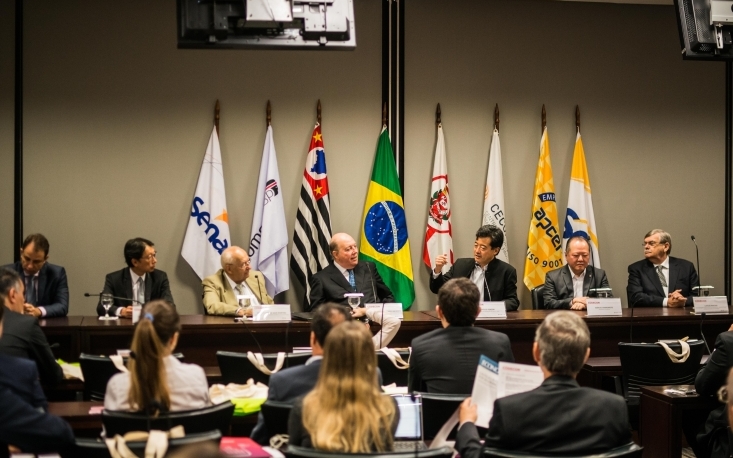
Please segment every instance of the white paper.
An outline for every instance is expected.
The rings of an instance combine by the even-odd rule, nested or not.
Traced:
[[[384,309],[384,317],[390,317],[402,320],[403,318],[403,309],[401,303],[368,303],[364,306],[368,309],[374,310],[376,312],[380,312]]]
[[[726,296],[710,296],[708,297],[693,297],[694,308],[695,314],[705,313],[728,314],[729,310]]]
[[[478,418],[475,424],[480,427],[487,428],[493,413],[494,402],[497,397],[497,386],[499,377],[498,373],[499,367],[497,363],[483,355],[481,355],[472,390],[472,404],[477,405]]]
[[[281,304],[263,305],[259,304],[252,307],[253,313],[253,322],[286,322],[291,321],[291,310],[289,304]]]
[[[544,376],[539,366],[535,366],[505,362],[499,362],[499,374],[497,388],[497,398],[501,398],[507,396],[532,390],[541,385],[544,379]]]
[[[506,311],[506,307],[504,301],[485,301],[480,303],[481,310],[476,319],[507,318]]]
[[[621,302],[620,298],[587,298],[587,316],[622,316],[622,311]]]

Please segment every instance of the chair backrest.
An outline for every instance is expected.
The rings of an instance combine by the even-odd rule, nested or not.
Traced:
[[[222,351],[217,351],[216,355],[224,384],[232,383],[243,384],[247,383],[247,379],[252,379],[256,382],[260,382],[267,385],[269,384],[269,375],[264,374],[249,361],[246,353]],[[288,353],[282,368],[292,367],[304,364],[313,355],[310,353]],[[275,366],[277,358],[276,352],[269,354],[263,354],[263,358],[266,366],[272,370]]]
[[[531,290],[532,305],[534,310],[545,309],[544,298],[544,290],[545,288],[543,284]]]
[[[619,352],[622,369],[623,393],[628,402],[632,404],[637,403],[640,395],[640,386],[678,385],[694,384],[696,375],[699,370],[705,342],[699,340],[690,344],[690,353],[688,359],[683,363],[674,363],[661,345],[654,343],[645,344],[619,343]],[[679,343],[670,343],[670,348],[679,353],[681,349]]]
[[[72,452],[65,456],[83,458],[110,458],[110,453],[103,439],[77,438]],[[192,434],[187,433],[185,437],[169,440],[167,454],[185,446],[211,441],[219,444],[222,434],[217,430]],[[146,441],[131,441],[125,443],[135,455],[139,457],[144,457]]]
[[[381,458],[451,458],[453,455],[453,449],[446,446],[434,449],[424,450],[420,450],[412,452],[384,452],[362,453],[351,454],[349,453],[329,452],[290,445],[285,452],[285,455],[289,457],[310,458],[320,458],[324,457],[333,458],[351,458],[358,457]]]
[[[116,434],[124,434],[130,431],[168,430],[179,425],[183,426],[186,434],[201,433],[216,429],[225,434],[229,433],[230,427],[235,405],[229,402],[194,410],[166,413],[153,418],[138,412],[129,412],[104,410],[102,414],[102,420],[106,434],[110,437]]]
[[[279,434],[288,434],[288,423],[290,412],[292,408],[292,403],[275,401],[266,401],[261,407],[261,412],[263,416],[265,427],[270,437]]]
[[[389,385],[394,383],[398,386],[407,386],[408,380],[408,369],[400,369],[396,367],[388,357],[387,355],[380,351],[377,351],[378,366],[381,372],[383,385]],[[409,360],[410,354],[408,350],[400,350],[398,352],[401,358],[406,362]]]
[[[486,447],[481,451],[484,458],[524,458],[531,457],[540,458],[544,457],[561,458],[623,458],[642,457],[643,448],[632,442],[630,444],[615,448],[607,452],[601,453],[597,453],[590,455],[543,455],[531,452],[523,452],[503,450]]]
[[[451,417],[458,407],[469,395],[455,394],[441,394],[423,392],[419,393],[422,398],[423,426],[423,435],[425,440],[432,440],[447,420]],[[457,428],[453,428],[447,439],[455,439]],[[479,433],[481,434],[486,430],[479,428]]]

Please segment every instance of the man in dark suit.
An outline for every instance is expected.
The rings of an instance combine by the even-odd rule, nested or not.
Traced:
[[[69,293],[66,273],[63,267],[48,263],[50,245],[46,237],[41,234],[31,234],[23,241],[20,252],[20,261],[4,266],[15,270],[24,280],[26,297],[24,307],[24,313],[36,317],[51,317],[64,316],[68,315],[69,299]]]
[[[373,303],[392,302],[394,298],[392,293],[384,283],[373,262],[359,262],[357,245],[352,237],[344,233],[337,233],[332,237],[329,247],[333,260],[331,264],[313,276],[310,282],[311,289],[310,296],[310,311],[325,302],[333,302],[348,306],[348,301],[343,294],[352,293],[364,293],[360,304]]]
[[[0,365],[3,369],[0,373],[0,456],[7,456],[9,444],[23,452],[30,453],[45,453],[66,451],[74,442],[74,435],[69,425],[62,419],[43,412],[39,407],[45,407],[45,400],[39,405],[38,393],[30,391],[40,391],[37,380],[32,381],[35,390],[19,385],[32,382],[22,376],[37,374],[34,367],[28,366],[22,363],[18,364],[12,363],[8,357],[3,356],[0,360]],[[0,343],[4,338],[3,327],[7,324],[4,318],[7,311],[6,307],[0,306]],[[0,271],[0,283],[3,283],[4,271]],[[10,381],[13,376],[17,377],[14,381]],[[24,317],[34,321],[32,317]]]
[[[3,369],[0,373],[0,387],[8,388],[12,392],[34,408],[46,411],[48,407],[47,400],[39,382],[38,370],[34,361],[23,358],[16,357],[0,353],[0,365]]]
[[[604,288],[610,288],[605,271],[588,265],[592,255],[589,242],[582,236],[570,237],[566,245],[566,253],[567,265],[551,271],[546,274],[544,289],[544,304],[547,309],[562,309],[583,310],[587,309],[587,300],[590,295],[589,289]]]
[[[479,290],[471,280],[464,278],[457,278],[448,281],[438,292],[438,303],[436,310],[441,320],[443,327],[413,339],[408,376],[408,392],[419,391],[434,393],[461,394],[470,394],[481,355],[485,355],[496,362],[503,361],[513,362],[514,359],[508,335],[472,326],[480,310],[479,301]]]
[[[632,264],[628,266],[628,281],[627,290],[628,302],[630,307],[666,306],[671,307],[693,306],[692,288],[698,285],[698,276],[694,266],[691,262],[669,256],[671,252],[671,238],[670,234],[660,229],[655,229],[646,234],[644,241],[644,254],[646,259]]]
[[[35,361],[42,382],[51,385],[58,383],[63,379],[62,369],[56,362],[47,340],[36,319],[31,316],[23,315],[24,299],[24,284],[19,275],[13,270],[0,267],[0,298],[3,302],[4,314],[4,332],[0,342],[0,353],[16,357],[24,358]]]
[[[442,285],[452,278],[458,278],[462,277],[471,279],[478,286],[481,296],[480,301],[504,301],[507,311],[517,310],[520,305],[517,294],[517,278],[516,269],[506,262],[496,258],[504,242],[504,235],[502,230],[494,226],[484,225],[477,230],[474,246],[474,258],[460,258],[450,268],[447,273],[441,273],[448,260],[447,254],[436,256],[430,282],[430,288],[432,292],[437,294]]]
[[[111,273],[106,276],[103,294],[108,294],[117,297],[109,310],[110,315],[115,315],[125,318],[132,318],[132,307],[135,303],[142,305],[152,300],[162,299],[174,305],[166,273],[155,269],[157,262],[156,253],[153,242],[142,238],[135,238],[127,241],[124,248],[124,256],[128,267]],[[98,316],[105,316],[105,311],[100,299],[97,308]]]
[[[312,349],[312,357],[307,360],[305,364],[285,369],[271,375],[268,393],[268,401],[288,402],[311,391],[314,387],[317,381],[322,359],[326,336],[333,326],[352,319],[347,307],[328,302],[318,307],[311,322],[310,344]],[[257,424],[252,431],[251,438],[262,445],[269,445],[270,435],[265,426],[263,417],[260,412]]]
[[[590,355],[590,333],[583,319],[569,311],[558,311],[547,316],[537,330],[532,352],[545,377],[541,386],[534,390],[496,399],[484,446],[508,450],[545,454],[586,455],[605,452],[631,442],[631,432],[625,400],[619,396],[599,390],[579,386],[575,378]],[[476,458],[481,456],[481,445],[476,427],[477,409],[468,398],[461,406],[459,414],[459,426],[455,447],[463,458]]]

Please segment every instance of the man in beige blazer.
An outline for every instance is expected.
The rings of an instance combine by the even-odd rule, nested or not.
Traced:
[[[252,307],[243,307],[238,304],[236,295],[253,296],[255,302],[250,305],[263,304],[274,304],[273,299],[267,293],[262,272],[251,270],[249,256],[245,250],[233,245],[222,252],[221,259],[222,268],[214,274],[205,278],[202,283],[203,289],[203,303],[207,314],[212,315],[237,316],[252,316]]]

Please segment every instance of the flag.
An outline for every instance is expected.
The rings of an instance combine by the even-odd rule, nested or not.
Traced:
[[[504,201],[502,164],[501,157],[501,149],[498,129],[494,129],[490,151],[490,155],[485,189],[482,221],[482,225],[492,225],[501,229],[504,234],[504,242],[497,257],[503,261],[509,262],[508,249],[508,243],[506,225],[506,215]]]
[[[563,240],[563,257],[565,247],[569,238],[580,235],[591,241],[593,257],[592,265],[597,268],[601,268],[598,247],[598,241],[595,223],[590,184],[580,132],[577,133],[572,165],[567,208],[564,225]]]
[[[264,277],[268,294],[273,297],[289,288],[289,274],[287,256],[288,237],[284,211],[283,199],[273,136],[272,127],[268,126],[262,158],[255,201],[255,208],[252,222],[251,237],[248,254],[250,258],[252,269],[261,271]]]
[[[563,265],[561,235],[558,230],[558,218],[550,156],[549,140],[546,127],[541,138],[539,162],[537,168],[533,196],[532,215],[529,230],[527,256],[525,261],[524,284],[531,290],[544,284],[546,273]]]
[[[303,285],[306,291],[304,304],[309,305],[305,308],[309,311],[310,279],[315,273],[329,265],[330,255],[328,247],[331,237],[330,204],[325,153],[320,124],[316,124],[313,131],[309,149],[306,159],[295,225],[290,266],[299,282]]]
[[[383,127],[378,143],[371,179],[366,198],[360,243],[359,259],[374,262],[380,275],[395,297],[396,302],[402,303],[403,309],[409,308],[413,302],[415,297],[413,276],[406,220],[400,186],[389,136],[387,129]]]
[[[230,246],[230,238],[221,153],[217,132],[215,127],[211,135],[202,164],[193,201],[182,249],[181,254],[201,279],[213,274],[221,267],[220,256],[223,251]]]
[[[434,158],[434,162],[429,201],[429,207],[423,253],[423,261],[433,271],[435,267],[435,258],[440,255],[447,255],[448,261],[442,270],[446,273],[454,261],[452,243],[451,215],[449,193],[447,165],[443,132],[441,123],[437,126],[438,136]]]

